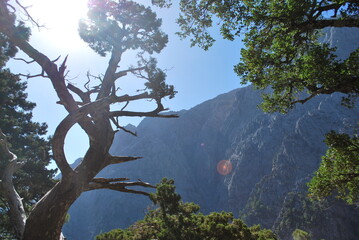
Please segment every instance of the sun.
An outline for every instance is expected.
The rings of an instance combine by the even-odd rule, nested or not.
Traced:
[[[87,0],[33,0],[28,2],[29,6],[28,10],[33,17],[39,24],[44,26],[44,28],[40,28],[39,34],[41,34],[41,38],[45,38],[48,44],[56,44],[57,47],[62,48],[62,46],[68,48],[76,48],[83,43],[78,34],[78,23],[81,18],[85,18],[87,13]]]

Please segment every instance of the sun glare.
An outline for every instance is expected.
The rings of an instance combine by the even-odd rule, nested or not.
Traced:
[[[35,20],[46,28],[40,29],[41,38],[45,37],[48,44],[53,44],[59,47],[73,48],[73,49],[77,48],[84,43],[83,43],[78,34],[78,23],[80,19],[86,17],[87,9],[87,0],[34,0],[30,3],[29,11]]]
[[[227,175],[231,172],[233,168],[232,163],[228,160],[221,160],[217,165],[217,170],[219,174],[223,175]]]

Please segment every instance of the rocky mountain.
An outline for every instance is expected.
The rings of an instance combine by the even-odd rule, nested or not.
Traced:
[[[283,240],[290,240],[292,232],[297,228],[310,232],[313,239],[338,240],[357,240],[359,235],[359,209],[347,205],[334,199],[329,199],[322,202],[312,202],[308,197],[306,184],[318,166],[327,148],[323,141],[325,133],[331,130],[342,132],[351,132],[358,125],[359,107],[351,109],[341,106],[341,94],[317,96],[303,105],[298,105],[286,115],[264,113],[256,107],[261,101],[260,93],[249,86],[228,92],[191,109],[178,112],[179,119],[145,119],[137,126],[127,126],[130,130],[138,132],[138,138],[121,131],[116,136],[111,152],[115,155],[144,156],[143,159],[105,168],[99,175],[109,177],[127,177],[134,180],[138,179],[155,184],[163,177],[175,179],[178,192],[182,195],[184,201],[191,201],[200,205],[203,213],[214,211],[231,211],[250,225],[259,224],[263,227],[274,229]],[[85,193],[74,203],[70,210],[70,221],[64,226],[63,231],[69,240],[81,240],[92,239],[98,234],[114,228],[126,227],[143,217],[150,204],[149,199],[143,196],[102,190]],[[359,47],[359,31],[329,29],[323,36],[324,41],[343,50],[338,53],[339,58],[346,57],[354,46]],[[221,175],[216,168],[220,160],[228,160],[233,168],[227,175]]]
[[[138,127],[127,126],[138,133],[138,138],[123,132],[117,134],[111,154],[137,156],[143,156],[143,159],[104,169],[101,175],[108,177],[125,177],[156,183],[163,177],[174,178],[178,191],[185,201],[192,201],[200,204],[204,213],[224,210],[233,212],[244,219],[249,224],[260,224],[264,227],[276,230],[283,239],[290,239],[290,235],[296,227],[311,232],[315,239],[335,240],[333,239],[354,240],[359,234],[359,210],[332,200],[321,203],[312,203],[306,196],[306,183],[317,168],[327,147],[323,142],[324,134],[331,130],[350,131],[357,122],[359,114],[359,108],[349,109],[340,105],[341,96],[337,95],[319,96],[303,105],[299,105],[287,115],[264,113],[256,107],[261,100],[260,93],[249,86],[221,95],[216,98],[203,103],[187,111],[179,111],[180,119],[144,119]],[[142,196],[108,191],[104,190],[91,192],[83,194],[70,210],[71,221],[64,226],[64,232],[69,240],[92,239],[97,234],[114,228],[125,227],[143,217],[150,202],[146,197]],[[234,168],[228,175],[220,175],[217,170],[217,164],[222,160],[229,160]]]

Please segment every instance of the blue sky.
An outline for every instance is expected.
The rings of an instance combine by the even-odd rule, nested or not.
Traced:
[[[197,47],[190,48],[189,40],[181,40],[175,34],[179,29],[175,22],[179,10],[174,6],[170,9],[162,9],[154,8],[159,17],[163,19],[163,31],[169,35],[169,42],[166,48],[156,56],[160,67],[167,69],[167,82],[174,85],[178,93],[174,99],[164,101],[164,105],[174,111],[191,108],[204,101],[231,90],[240,87],[240,80],[233,71],[233,66],[239,61],[242,44],[239,40],[232,42],[223,40],[217,35],[217,41],[209,51],[205,51]],[[33,5],[29,10],[35,19],[47,27],[39,30],[34,27],[30,42],[38,49],[54,60],[61,54],[60,61],[68,54],[68,60],[69,80],[80,87],[87,81],[86,72],[89,71],[93,74],[99,74],[104,72],[107,66],[108,58],[101,57],[94,53],[79,37],[77,31],[78,19],[85,16],[86,8],[86,0],[64,0],[60,1],[46,0],[33,0],[26,3]],[[38,103],[34,113],[34,121],[45,122],[49,125],[49,134],[53,134],[56,127],[67,114],[63,108],[56,103],[57,97],[48,79],[38,78],[28,79],[28,94],[29,100]],[[66,139],[65,152],[70,163],[79,157],[83,156],[87,148],[87,137],[78,126],[70,131]],[[14,73],[37,74],[40,70],[35,63],[28,65],[18,61],[12,61],[8,65]],[[123,91],[132,90],[136,88],[141,88],[141,82],[130,76],[120,80],[120,86]],[[132,55],[126,54],[123,58],[123,69],[137,62]],[[136,125],[142,120],[138,118],[126,118],[119,121],[123,125],[130,123]],[[146,103],[133,104],[133,109],[145,108]],[[19,56],[26,58],[21,52]],[[71,4],[73,8],[69,11]]]

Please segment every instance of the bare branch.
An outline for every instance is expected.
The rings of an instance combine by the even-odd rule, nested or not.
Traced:
[[[107,166],[111,165],[118,164],[126,162],[134,161],[143,158],[141,157],[122,156],[113,156],[109,155],[105,160],[103,163],[102,169],[106,167]]]
[[[117,178],[107,179],[103,178],[99,179],[94,178],[90,183],[85,191],[88,191],[100,189],[108,189],[123,192],[138,194],[149,196],[149,193],[142,191],[130,189],[128,189],[125,187],[138,186],[149,188],[156,188],[156,187],[148,183],[144,182],[140,180],[135,182],[122,182],[128,179],[122,178]]]
[[[119,117],[114,118],[116,117],[112,117],[110,118],[113,123],[114,123],[117,128],[122,130],[128,133],[129,133],[134,136],[137,136],[137,133],[131,131],[119,125],[118,118]]]
[[[30,21],[30,22],[38,28],[44,27],[42,26],[37,23],[38,22],[34,20],[27,10],[27,7],[23,6],[18,0],[15,0],[15,1],[20,8],[24,11],[26,16]]]
[[[49,78],[46,74],[45,76],[45,73],[43,69],[42,72],[39,74],[34,75],[26,74],[28,75],[22,74],[21,73],[16,75],[20,76],[28,78],[26,79],[34,78],[38,77]]]
[[[97,79],[101,82],[103,82],[103,78],[99,75],[100,76],[96,76],[91,74],[90,73],[88,70],[87,75],[88,80],[85,84],[85,86],[89,86],[88,85],[91,80],[90,78],[93,77],[91,78]],[[88,87],[85,88],[88,89]]]
[[[79,106],[81,106],[85,105],[85,103],[77,101],[76,100],[76,104]],[[62,105],[66,105],[61,101],[57,101],[56,104]]]
[[[89,103],[91,102],[90,98],[89,93],[85,93],[80,89],[71,84],[67,84],[67,88],[78,95],[81,99],[83,102],[83,104]]]
[[[152,99],[156,100],[157,106],[156,110],[155,111],[159,112],[164,111],[169,109],[165,109],[161,103],[160,99],[156,95],[152,94],[147,93],[149,92],[145,92],[140,94],[131,96],[126,94],[127,95],[117,96],[111,96],[111,103],[115,103],[126,102],[137,100],[146,99]]]
[[[128,72],[135,73],[133,72],[143,70],[146,68],[144,67],[140,67],[136,68],[132,68],[125,70],[115,73],[115,80],[116,80],[121,77],[127,75]]]
[[[131,179],[128,178],[95,178],[91,181],[97,183],[107,183],[114,182],[127,181]]]
[[[66,65],[66,60],[67,62],[68,55],[67,55],[64,60],[60,67],[59,68],[59,73],[63,76],[64,76],[64,72],[65,72],[67,66]]]
[[[135,132],[133,132],[129,130],[124,127],[118,125],[118,128],[124,131],[125,132],[130,134],[134,136],[137,136],[137,133]]]
[[[57,58],[51,61],[52,62],[54,63],[58,61],[61,56],[60,54]],[[67,58],[67,57],[66,55],[65,62]]]
[[[86,92],[90,95],[94,93],[98,93],[100,90],[102,82],[103,82],[103,80],[101,76],[95,76],[91,74],[90,74],[89,70],[86,75],[88,80],[84,85],[84,88],[88,91]],[[90,87],[89,83],[91,82],[91,78],[98,79],[101,83],[101,84],[100,84],[96,86],[92,87],[91,91],[90,88]]]
[[[316,92],[312,94],[308,97],[303,99],[302,99],[291,102],[290,104],[293,105],[297,103],[299,103],[303,104],[319,94],[320,93],[316,93]]]
[[[12,9],[12,13],[15,13],[16,12],[16,8],[10,4],[6,4],[6,6],[10,7]]]
[[[128,106],[129,102],[128,100],[125,105],[121,108],[121,112],[122,111]]]
[[[151,95],[146,92],[140,94],[131,96],[126,94],[127,95],[117,96],[112,96],[112,100],[111,103],[115,103],[126,102],[137,100],[144,99],[151,99],[155,97]]]
[[[320,94],[331,94],[338,91],[339,92],[345,92],[340,89],[329,89],[317,88],[316,90],[311,93],[311,95],[303,99],[298,100],[291,102],[291,105],[293,105],[297,103],[299,103],[303,104],[311,99],[316,96]]]
[[[344,5],[345,4],[341,4],[335,3],[334,4],[330,4],[322,6],[323,5],[318,6],[318,7],[313,9],[313,12],[317,12],[316,13],[314,16],[315,20],[316,19],[321,16],[322,13],[328,11],[333,10],[337,11],[338,9]]]
[[[148,112],[142,112],[124,111],[116,111],[110,112],[110,116],[113,117],[127,116],[130,117],[151,117],[170,118],[176,118],[179,116],[176,114],[171,114],[165,115],[159,114],[160,112],[168,110],[164,108],[160,100],[156,100],[157,104],[157,108],[155,110]]]
[[[110,112],[110,116],[114,116],[118,117],[122,116],[133,117],[152,117],[169,118],[177,118],[180,117],[176,114],[167,114],[169,115],[162,114],[158,114],[158,112],[157,111],[145,112],[141,112],[123,111],[112,111],[114,112]],[[164,110],[166,110],[165,108]]]
[[[15,60],[19,60],[24,62],[28,64],[34,63],[35,61],[36,60],[32,60],[28,61],[22,58],[18,58],[14,57],[13,59]]]

